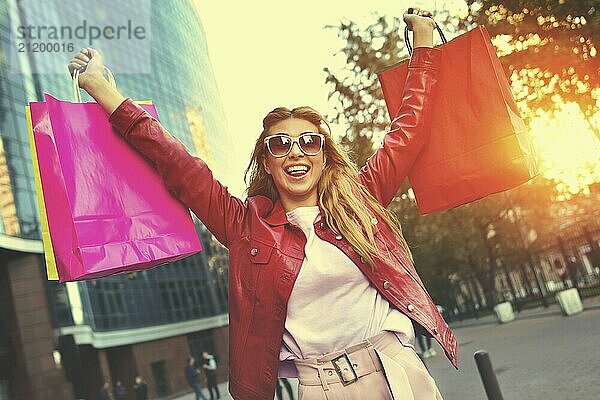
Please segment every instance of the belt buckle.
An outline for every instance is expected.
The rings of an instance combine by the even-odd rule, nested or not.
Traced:
[[[345,386],[350,385],[358,380],[358,376],[349,358],[347,353],[345,353],[331,360],[332,363],[344,387]]]

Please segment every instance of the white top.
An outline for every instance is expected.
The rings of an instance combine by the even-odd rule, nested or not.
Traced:
[[[210,355],[206,364],[205,367],[208,370],[216,370],[217,367],[216,362],[214,358],[214,356]]]
[[[370,283],[360,270],[343,252],[333,245],[320,239],[315,233],[313,224],[320,217],[319,206],[297,208],[287,214],[288,220],[302,229],[306,236],[305,258],[289,300],[282,346],[280,354],[280,361],[298,358],[310,358],[343,349],[386,330],[395,332],[403,343],[414,343],[414,330],[411,320],[391,305]]]

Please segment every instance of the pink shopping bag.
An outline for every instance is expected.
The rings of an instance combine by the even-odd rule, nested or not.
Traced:
[[[44,102],[30,102],[30,121],[40,178],[40,212],[46,214],[47,232],[43,234],[49,279],[58,278],[61,282],[102,277],[122,272],[146,269],[191,255],[202,249],[190,212],[170,194],[149,162],[131,148],[112,129],[105,111],[96,103],[75,103],[58,100],[46,93]],[[142,105],[153,117],[158,118],[154,105]],[[52,274],[52,260],[48,255],[50,246],[54,257],[57,274]]]

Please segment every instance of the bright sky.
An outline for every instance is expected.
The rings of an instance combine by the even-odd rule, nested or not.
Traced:
[[[268,0],[245,1],[239,0],[196,0],[208,40],[209,52],[228,121],[230,133],[234,139],[236,156],[232,158],[235,162],[229,174],[221,174],[224,183],[240,197],[244,188],[242,177],[254,143],[261,130],[262,118],[277,106],[293,107],[307,104],[324,114],[331,113],[333,107],[327,103],[328,87],[324,82],[326,76],[324,66],[336,71],[343,67],[344,59],[332,55],[344,45],[334,29],[324,29],[325,25],[339,25],[340,20],[346,18],[357,22],[364,26],[374,21],[373,12],[393,16],[401,16],[410,5],[432,10],[441,10],[445,8],[466,7],[463,0],[428,0],[406,1],[374,0],[327,0],[280,1]]]

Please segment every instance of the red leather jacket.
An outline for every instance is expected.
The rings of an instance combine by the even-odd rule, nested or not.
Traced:
[[[110,120],[116,130],[135,148],[153,162],[172,193],[194,212],[219,241],[229,248],[230,266],[229,297],[230,319],[230,391],[234,398],[246,400],[271,400],[274,396],[287,304],[304,258],[305,237],[301,230],[288,222],[282,205],[262,196],[250,197],[244,202],[228,193],[227,189],[215,179],[206,164],[200,159],[190,155],[184,146],[138,106],[128,99],[111,115]],[[394,119],[381,147],[360,171],[361,181],[381,204],[387,206],[394,196],[427,138],[424,126],[439,63],[439,50],[417,47],[410,61],[403,104]],[[439,342],[451,362],[457,367],[457,341],[435,306],[408,256],[399,245],[390,228],[380,221],[374,221],[377,242],[384,252],[390,251],[395,260],[380,264],[373,272],[342,236],[337,236],[323,223],[316,223],[315,230],[320,238],[336,246],[349,257],[383,296]]]

